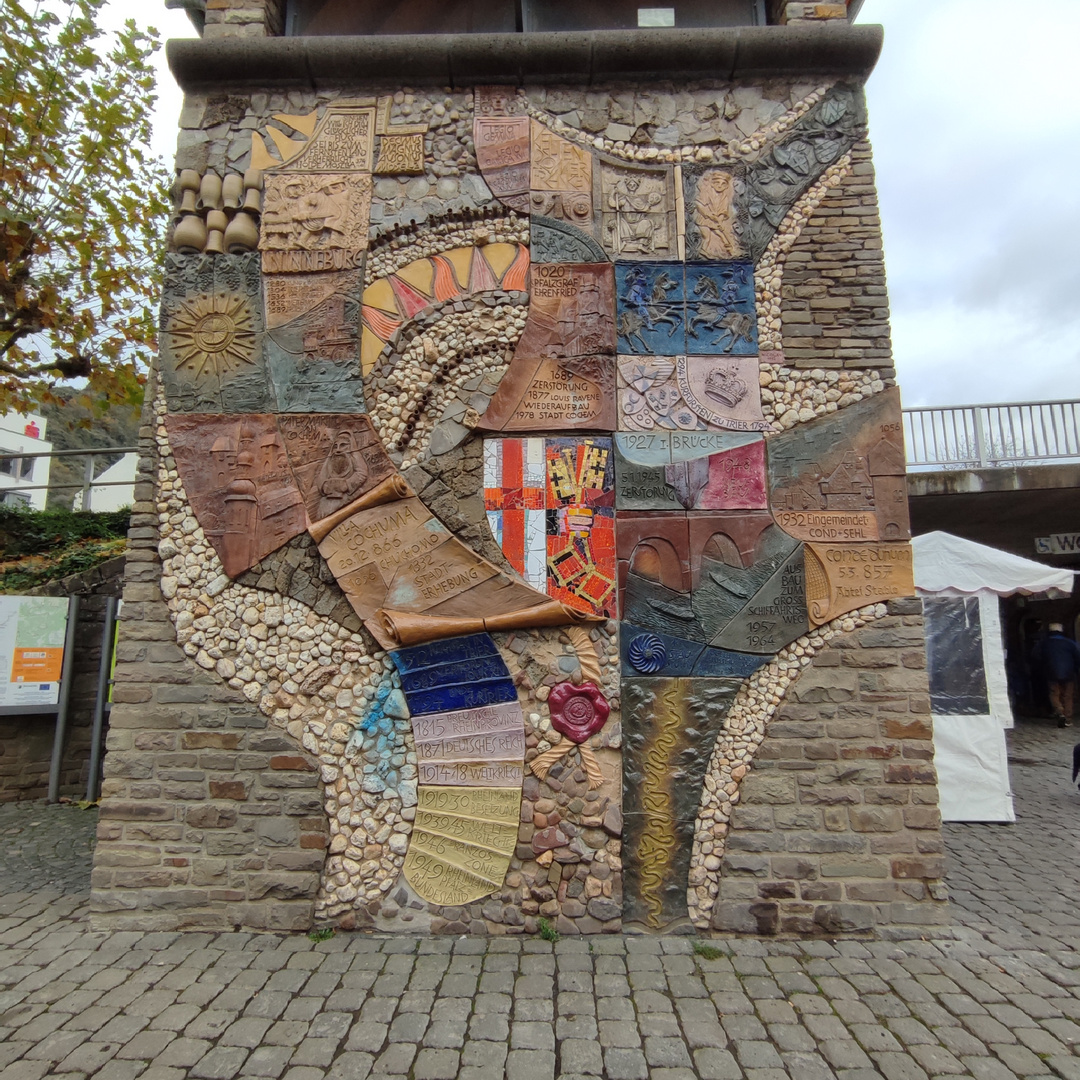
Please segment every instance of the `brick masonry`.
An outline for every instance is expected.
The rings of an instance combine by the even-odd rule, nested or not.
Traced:
[[[204,36],[209,39],[225,37],[263,37],[281,35],[284,27],[284,5],[282,0],[206,0]]]
[[[885,379],[894,377],[880,218],[870,144],[863,140],[853,147],[851,170],[821,203],[808,221],[786,259],[782,297],[783,343],[785,359],[797,368],[876,368]]]
[[[945,922],[947,908],[943,900],[944,851],[940,828],[920,601],[891,601],[888,615],[853,633],[836,638],[804,671],[771,725],[741,788],[721,869],[721,891],[711,920],[714,929],[760,933],[826,934]]]
[[[159,585],[161,576],[152,478],[157,466],[152,427],[140,429],[141,457],[129,543],[114,691],[92,883],[94,924],[103,928],[218,929],[239,926],[262,929],[306,929],[310,924],[328,836],[317,761],[212,673],[204,672],[181,652]]]

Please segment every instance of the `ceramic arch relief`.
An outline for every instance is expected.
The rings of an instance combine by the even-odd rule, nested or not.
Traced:
[[[177,583],[168,587],[179,634],[228,684],[319,753],[332,836],[318,903],[320,915],[398,929],[406,912],[443,927],[527,927],[542,907],[589,930],[678,926],[695,913],[685,900],[707,765],[745,686],[783,651],[840,616],[912,591],[898,392],[867,369],[848,402],[781,429],[773,375],[785,365],[755,286],[760,259],[792,208],[857,139],[861,93],[840,85],[799,92],[781,80],[755,96],[724,87],[667,126],[652,120],[653,97],[596,106],[592,90],[495,87],[321,98],[244,123],[261,187],[242,181],[238,206],[257,226],[257,250],[216,253],[198,245],[169,255],[162,322],[160,439],[190,524]],[[227,596],[237,610],[288,609],[278,626],[319,627],[321,649],[265,682],[232,658],[240,646],[193,614],[204,597]],[[189,177],[180,219],[200,216]],[[747,111],[737,137],[724,125]]]

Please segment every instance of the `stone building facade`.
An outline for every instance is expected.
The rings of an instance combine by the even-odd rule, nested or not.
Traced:
[[[920,616],[913,594],[899,406],[862,85],[880,50],[880,30],[848,25],[845,4],[772,3],[769,27],[398,37],[282,37],[287,13],[261,0],[210,0],[202,41],[171,43],[170,62],[186,92],[177,157],[177,209],[162,308],[162,347],[146,407],[92,900],[99,927],[304,929],[316,923],[437,933],[535,933],[546,921],[561,933],[739,931],[769,934],[910,933],[946,917]]]

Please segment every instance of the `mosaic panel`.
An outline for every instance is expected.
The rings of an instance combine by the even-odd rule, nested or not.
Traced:
[[[272,415],[229,416],[198,414],[175,414],[165,420],[179,472],[192,507],[206,537],[216,551],[226,574],[233,578],[304,531],[307,523],[303,499],[291,472],[285,446]]]
[[[485,444],[484,483],[487,520],[493,534],[512,566],[529,584],[573,608],[607,616],[615,615],[614,464],[610,439],[591,437],[582,439],[488,439]]]
[[[699,443],[717,448],[715,453],[699,453],[672,461],[672,437],[665,433],[633,435],[623,433],[615,436],[617,483],[616,505],[620,509],[654,510],[673,509],[763,509],[767,507],[764,440],[757,436],[717,433],[699,437]]]
[[[614,258],[675,259],[679,257],[674,180],[672,169],[653,169],[616,166],[605,162],[599,169],[596,184],[599,193],[600,239],[605,248]]]
[[[902,424],[898,391],[890,390],[874,395],[837,412],[803,424],[771,438],[769,446],[770,503],[778,524],[797,539],[826,543],[900,540],[909,537]]]
[[[327,92],[307,114],[276,113],[251,135],[251,169],[220,181],[209,166],[182,175],[178,254],[169,256],[161,321],[167,438],[193,515],[182,526],[216,551],[234,592],[257,585],[285,595],[283,623],[305,639],[283,673],[229,683],[320,748],[332,837],[318,904],[331,916],[416,918],[457,934],[483,923],[533,933],[538,909],[594,929],[619,925],[675,930],[702,914],[686,907],[690,852],[705,771],[738,688],[786,645],[833,618],[912,590],[899,397],[867,369],[828,400],[835,411],[788,428],[777,403],[762,411],[760,364],[783,366],[783,357],[759,351],[755,270],[766,284],[771,345],[786,250],[760,261],[778,228],[794,241],[793,206],[851,146],[863,120],[859,94],[842,84],[749,106],[753,88],[741,87],[668,116],[667,100],[549,87],[537,96],[508,86],[413,92],[343,102]],[[203,580],[188,559],[170,587],[188,615],[227,586],[211,558]],[[594,875],[611,840],[621,840],[622,871]],[[206,631],[206,670],[233,646]],[[520,883],[504,889],[515,852]],[[327,755],[340,735],[348,762]],[[361,660],[338,661],[343,641]]]

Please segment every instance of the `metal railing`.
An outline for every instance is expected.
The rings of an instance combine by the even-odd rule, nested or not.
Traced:
[[[138,447],[107,447],[43,452],[27,451],[0,453],[0,463],[40,458],[85,457],[83,482],[76,484],[58,484],[54,483],[30,485],[19,483],[0,486],[0,498],[5,492],[54,491],[62,491],[69,490],[82,492],[82,509],[91,510],[91,492],[95,488],[131,486],[132,481],[97,481],[94,477],[94,457],[104,455],[121,455],[140,452]]]
[[[908,469],[929,468],[986,468],[1041,464],[1080,458],[1080,401],[1048,401],[1040,402],[904,409],[903,416]]]

